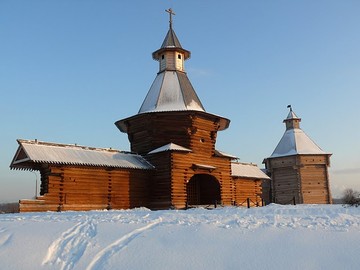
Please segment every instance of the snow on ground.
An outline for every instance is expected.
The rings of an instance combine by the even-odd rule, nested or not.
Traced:
[[[360,269],[360,208],[352,208],[339,205],[304,205],[290,206],[270,205],[265,207],[248,209],[231,207],[208,210],[204,209],[154,211],[143,208],[134,210],[81,212],[6,214],[0,216],[0,269],[82,269],[86,270],[107,269],[264,269]]]

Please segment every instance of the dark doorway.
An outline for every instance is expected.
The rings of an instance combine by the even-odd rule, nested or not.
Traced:
[[[187,201],[188,205],[206,205],[215,204],[215,202],[219,203],[221,200],[220,185],[216,178],[210,175],[204,174],[196,174],[191,178],[187,184]]]

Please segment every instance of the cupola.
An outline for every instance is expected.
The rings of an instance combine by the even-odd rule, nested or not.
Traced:
[[[152,55],[154,60],[159,61],[159,72],[162,72],[166,70],[175,71],[185,71],[184,65],[184,61],[190,58],[191,52],[183,49],[173,29],[172,24],[172,15],[175,15],[171,8],[165,11],[170,15],[169,25],[169,29],[160,49],[156,50]]]
[[[165,11],[168,12],[170,17],[169,24],[169,29],[162,44],[160,49],[156,50],[152,55],[154,60],[159,61],[159,71],[145,98],[141,107],[139,113],[174,111],[189,111],[187,110],[201,111],[206,112],[190,81],[187,76],[184,66],[184,61],[188,59],[191,55],[190,51],[183,49],[178,38],[177,37],[173,28],[172,16],[175,15],[171,8]]]
[[[291,105],[288,105],[288,107],[290,110],[288,115],[286,119],[283,120],[283,121],[286,125],[286,130],[297,128],[301,128],[300,127],[301,118],[300,118],[293,112],[292,107]]]

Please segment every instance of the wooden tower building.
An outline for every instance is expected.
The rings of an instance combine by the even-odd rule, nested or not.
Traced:
[[[190,56],[190,52],[182,47],[173,29],[172,22],[173,11],[169,8],[170,22],[169,29],[160,48],[152,54],[153,59],[159,62],[159,70],[137,114],[127,118],[119,120],[115,124],[120,131],[127,134],[130,144],[131,152],[125,152],[112,149],[103,149],[92,147],[51,143],[28,140],[18,140],[19,147],[10,166],[12,169],[39,170],[41,177],[41,194],[33,200],[20,200],[20,211],[114,209],[132,208],[141,206],[153,209],[185,208],[188,206],[218,204],[229,205],[242,205],[247,199],[253,205],[260,205],[262,200],[262,189],[261,182],[270,180],[256,165],[236,162],[236,157],[219,151],[215,148],[217,132],[229,128],[230,119],[206,112],[186,73],[184,63]]]
[[[329,182],[328,168],[330,165],[330,158],[331,154],[325,152],[314,142],[307,135],[300,127],[301,118],[297,117],[289,104],[290,112],[284,122],[286,126],[286,131],[271,156],[264,160],[265,165],[271,177],[270,194],[272,202],[283,204],[289,204],[294,202],[308,204],[327,204],[332,203]]]
[[[153,176],[152,189],[151,208],[183,208],[188,204],[212,204],[216,200],[230,206],[232,202],[231,161],[234,156],[225,155],[215,150],[217,132],[228,128],[230,120],[217,115],[206,112],[186,74],[184,63],[190,56],[190,52],[182,47],[172,27],[172,10],[169,9],[170,23],[168,32],[160,48],[152,54],[154,60],[159,61],[159,71],[137,115],[120,120],[115,123],[121,132],[127,133],[131,146],[131,151],[141,154],[157,168]]]

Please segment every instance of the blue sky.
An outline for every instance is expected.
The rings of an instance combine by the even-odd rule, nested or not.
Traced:
[[[239,156],[241,161],[257,163],[261,168],[263,159],[271,155],[285,130],[282,121],[288,113],[287,105],[291,104],[297,115],[302,118],[301,127],[323,150],[332,153],[330,175],[333,194],[338,195],[346,186],[360,191],[360,128],[357,121],[360,116],[360,1],[305,0],[301,1],[280,0],[238,1],[154,0],[150,1],[50,0],[0,0],[0,193],[0,201],[13,201],[34,196],[36,175],[30,172],[9,170],[9,165],[16,151],[18,138],[101,147],[111,147],[122,150],[130,150],[126,134],[120,133],[114,125],[115,121],[136,114],[158,71],[158,63],[152,60],[151,53],[160,47],[168,28],[168,15],[164,10],[170,7],[175,11],[174,28],[183,47],[192,52],[192,57],[186,63],[187,73],[206,110],[231,119],[230,128],[217,134],[217,149]]]

